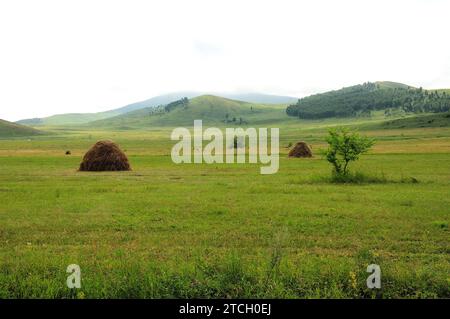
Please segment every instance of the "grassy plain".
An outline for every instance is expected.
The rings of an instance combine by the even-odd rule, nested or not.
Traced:
[[[369,129],[363,133],[376,138],[377,143],[372,152],[350,168],[367,175],[384,177],[381,183],[337,184],[329,182],[330,166],[320,155],[327,127],[335,124],[331,120],[282,125],[280,129],[282,150],[279,173],[272,175],[259,175],[260,164],[173,164],[170,157],[172,143],[169,128],[133,131],[73,131],[55,130],[52,136],[0,140],[0,298],[131,298],[181,297],[360,298],[421,298],[450,297],[450,127],[387,129]],[[134,169],[130,172],[104,173],[76,172],[82,156],[95,141],[103,138],[114,139],[126,152]],[[315,157],[311,159],[288,159],[286,146],[299,140],[312,144]],[[366,267],[373,263],[380,264],[382,273],[382,290],[374,291],[366,288]],[[75,291],[66,287],[66,266],[74,263],[80,265],[82,273],[82,288]],[[70,149],[73,155],[63,155]]]

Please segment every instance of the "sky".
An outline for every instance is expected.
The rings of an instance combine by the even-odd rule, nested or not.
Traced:
[[[0,118],[13,121],[25,118],[40,117],[63,113],[97,112],[111,109],[166,93],[178,91],[239,92],[258,92],[300,97],[369,81],[388,80],[426,88],[450,88],[450,0],[311,0],[307,1],[261,0],[154,0],[150,1],[80,0],[0,0]]]

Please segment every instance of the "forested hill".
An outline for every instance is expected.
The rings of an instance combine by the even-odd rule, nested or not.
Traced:
[[[297,103],[287,107],[286,111],[288,115],[306,119],[313,119],[333,117],[346,117],[366,115],[375,110],[383,110],[387,113],[398,110],[410,113],[437,112],[445,112],[450,110],[450,94],[443,90],[425,90],[421,88],[414,88],[403,84],[391,82],[378,82],[374,83],[368,82],[363,84],[344,88],[339,90],[314,95],[299,99]]]

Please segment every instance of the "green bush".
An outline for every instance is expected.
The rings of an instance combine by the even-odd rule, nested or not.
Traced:
[[[349,175],[349,171],[348,166],[350,162],[358,160],[361,154],[365,153],[374,145],[374,140],[360,135],[356,131],[351,131],[346,128],[329,129],[329,135],[326,140],[329,146],[325,153],[326,158],[333,166],[333,174],[339,177],[345,177]]]

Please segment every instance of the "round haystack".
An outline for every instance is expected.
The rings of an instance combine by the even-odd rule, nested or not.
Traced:
[[[290,151],[288,155],[290,157],[303,158],[307,158],[312,157],[312,152],[310,147],[304,142],[299,142],[295,144],[295,145]]]
[[[123,151],[121,151],[118,145],[111,141],[98,141],[98,142],[91,147],[91,148],[85,155],[79,169],[81,171],[126,171],[131,170],[127,157]]]

